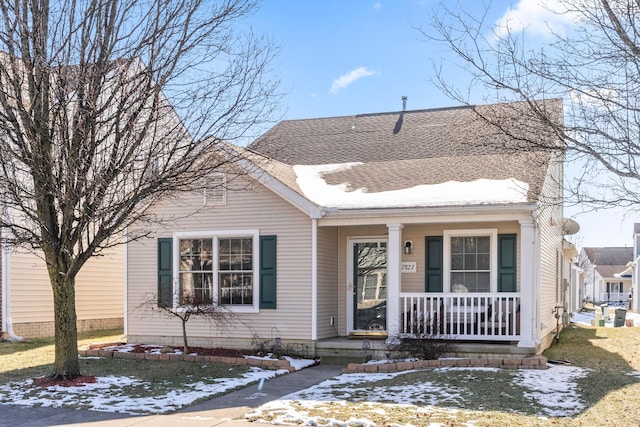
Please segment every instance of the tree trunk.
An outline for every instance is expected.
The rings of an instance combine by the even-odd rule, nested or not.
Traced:
[[[189,350],[188,346],[187,333],[186,329],[187,319],[181,318],[182,322],[183,338],[183,352],[185,355],[188,354]]]
[[[75,277],[66,277],[62,275],[56,274],[55,277],[50,277],[53,289],[54,303],[55,335],[55,355],[54,370],[48,377],[59,380],[66,379],[73,379],[81,376],[77,346],[77,332],[75,300]]]

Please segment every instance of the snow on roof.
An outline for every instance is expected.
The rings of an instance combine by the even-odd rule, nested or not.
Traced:
[[[305,197],[320,206],[347,209],[368,208],[423,207],[457,205],[503,204],[526,203],[529,185],[514,178],[498,180],[490,179],[479,179],[467,182],[449,181],[437,184],[421,185],[403,189],[379,192],[368,192],[366,188],[351,189],[349,183],[343,183],[336,185],[330,185],[322,176],[326,174],[346,170],[363,163],[357,162],[348,163],[316,165],[297,165],[292,166],[297,176],[297,183]]]

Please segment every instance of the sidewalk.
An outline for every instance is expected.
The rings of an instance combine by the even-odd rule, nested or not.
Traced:
[[[341,374],[342,366],[328,365],[318,365],[268,380],[264,384],[262,390],[258,391],[258,385],[255,384],[237,391],[196,404],[171,414],[165,415],[135,416],[131,415],[59,408],[41,407],[29,407],[14,405],[0,405],[0,427],[94,426],[101,427],[125,427],[129,426],[144,427],[255,427],[260,424],[246,422],[240,418],[251,409],[296,391],[304,389],[328,379]]]

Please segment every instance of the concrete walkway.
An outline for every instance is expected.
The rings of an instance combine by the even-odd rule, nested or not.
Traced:
[[[61,408],[41,407],[32,407],[16,405],[0,405],[0,427],[86,426],[109,427],[124,427],[128,426],[145,427],[255,427],[259,424],[244,422],[242,416],[253,408],[291,393],[308,388],[325,380],[341,374],[342,366],[328,365],[318,365],[274,378],[266,381],[260,392],[255,384],[242,389],[186,408],[168,415],[134,416],[126,414],[109,413]]]

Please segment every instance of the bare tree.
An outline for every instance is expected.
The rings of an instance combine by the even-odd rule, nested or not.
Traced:
[[[181,320],[183,339],[183,353],[188,355],[189,351],[187,328],[188,321],[193,317],[198,317],[218,326],[225,328],[242,323],[227,306],[218,304],[217,301],[211,301],[193,296],[183,296],[180,307],[174,309],[172,305],[168,306],[158,304],[158,295],[152,295],[142,304],[141,308],[148,307],[151,311],[160,313],[169,318],[177,318]]]
[[[237,155],[223,141],[244,137],[252,126],[268,121],[278,105],[277,82],[269,80],[269,61],[275,50],[270,41],[239,30],[238,23],[257,6],[255,0],[168,0],[22,1],[0,2],[0,188],[5,210],[1,220],[10,244],[26,246],[44,255],[53,291],[55,318],[55,365],[50,377],[65,380],[79,376],[75,300],[75,277],[87,259],[127,240],[142,237],[144,226],[129,226],[157,220],[146,209],[153,203],[180,191],[205,190],[221,182],[206,177],[237,160]]]
[[[566,155],[566,164],[578,170],[567,184],[568,201],[596,206],[640,207],[640,84],[640,2],[632,0],[612,2],[608,0],[563,0],[558,2],[548,2],[554,9],[547,9],[550,18],[544,40],[536,39],[527,28],[517,32],[508,17],[498,22],[489,19],[490,4],[480,16],[442,3],[432,16],[431,24],[419,29],[429,40],[441,43],[448,52],[453,52],[455,65],[463,68],[469,78],[469,85],[450,80],[451,70],[444,61],[436,65],[436,84],[452,99],[468,105],[481,96],[485,102],[501,102],[522,101],[510,106],[518,109],[517,119],[504,110],[508,107],[476,109],[481,117],[493,124],[501,132],[538,149],[557,151]],[[531,119],[548,127],[558,138],[545,139],[525,127]],[[549,99],[562,98],[564,112],[550,106]],[[546,141],[561,140],[564,144],[546,144]],[[565,22],[563,28],[555,25],[560,21]]]

